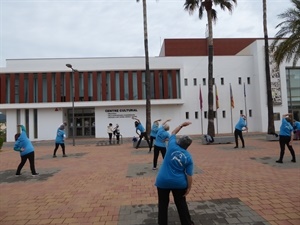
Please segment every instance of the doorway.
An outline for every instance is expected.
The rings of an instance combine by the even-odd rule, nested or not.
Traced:
[[[72,109],[68,109],[68,118],[70,126],[69,127],[69,133],[72,138],[73,132],[73,126],[74,124],[75,137],[95,137],[95,114],[94,109],[90,108],[83,108],[81,109],[75,109],[74,112],[74,117],[75,123],[73,123],[72,118]]]

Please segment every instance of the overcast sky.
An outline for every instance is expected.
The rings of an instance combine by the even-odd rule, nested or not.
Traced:
[[[102,57],[137,56],[144,56],[142,0],[138,3],[134,0],[4,0],[0,0],[0,67],[6,66],[5,59],[42,58]],[[200,21],[196,13],[191,15],[183,9],[184,0],[147,0],[149,51],[150,56],[158,56],[164,38],[205,38],[206,22],[206,13]],[[233,13],[223,12],[220,8],[216,8],[218,12],[218,22],[213,26],[214,38],[234,38],[263,37],[262,0],[237,0],[238,4],[234,9]],[[277,31],[275,27],[280,21],[277,15],[292,7],[291,0],[267,0],[268,30],[269,37],[274,37]]]

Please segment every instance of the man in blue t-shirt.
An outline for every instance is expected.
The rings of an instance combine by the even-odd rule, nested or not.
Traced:
[[[296,162],[296,159],[294,150],[292,146],[293,136],[293,126],[291,125],[292,121],[291,116],[292,118],[292,114],[290,113],[288,114],[284,114],[282,118],[282,123],[280,127],[279,139],[280,149],[280,156],[279,160],[276,161],[276,163],[283,163],[283,159],[285,151],[285,146],[286,144],[292,156],[292,158],[291,162]]]
[[[21,128],[21,133],[17,133],[15,136],[15,141],[16,141],[14,145],[14,150],[20,152],[21,160],[16,172],[16,176],[20,176],[21,175],[21,171],[27,160],[28,158],[30,165],[30,167],[32,175],[33,176],[39,175],[38,174],[35,169],[35,161],[34,148],[31,142],[27,136],[25,127],[23,125],[19,125],[17,126]]]
[[[237,124],[236,124],[234,133],[236,146],[233,148],[238,148],[238,137],[240,137],[242,144],[242,148],[245,148],[245,143],[243,138],[243,134],[242,133],[243,129],[247,130],[248,128],[247,129],[246,116],[242,114],[241,114],[240,118]]]
[[[172,192],[177,210],[179,214],[180,220],[182,225],[194,225],[189,212],[186,200],[186,196],[188,195],[190,191],[192,186],[193,164],[192,156],[187,150],[191,143],[192,143],[192,139],[188,136],[183,136],[176,141],[176,134],[180,131],[182,127],[185,127],[191,124],[190,122],[184,122],[179,126],[174,129],[169,139],[168,148],[164,159],[161,167],[156,178],[155,184],[157,188],[158,194],[158,224],[163,225],[168,225],[168,214],[169,196],[170,192]]]
[[[153,165],[153,170],[156,170],[157,168],[157,162],[159,155],[160,151],[161,152],[163,159],[166,153],[166,141],[169,139],[170,135],[168,132],[169,128],[169,125],[166,123],[170,121],[170,119],[167,119],[158,130],[157,132],[156,139],[154,147]]]

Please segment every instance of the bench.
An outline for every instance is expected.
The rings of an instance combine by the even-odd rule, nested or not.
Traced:
[[[202,140],[202,144],[227,144],[235,142],[235,140],[234,136],[222,136],[214,137],[214,142],[212,143],[207,142],[205,137],[203,135],[201,138]]]
[[[149,148],[149,146],[146,140],[142,140],[139,146],[139,148]],[[136,148],[136,146],[138,142],[139,141],[135,141],[134,143],[133,141],[133,148]]]

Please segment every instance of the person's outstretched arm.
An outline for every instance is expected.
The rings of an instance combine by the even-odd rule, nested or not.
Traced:
[[[176,134],[182,129],[180,128],[188,126],[192,123],[187,121],[185,122],[184,122],[173,130],[172,132],[172,136],[174,134]]]
[[[140,121],[136,116],[132,116],[132,119],[138,121],[140,124]]]
[[[166,124],[168,122],[172,120],[170,119],[168,119],[162,123],[162,125]]]

